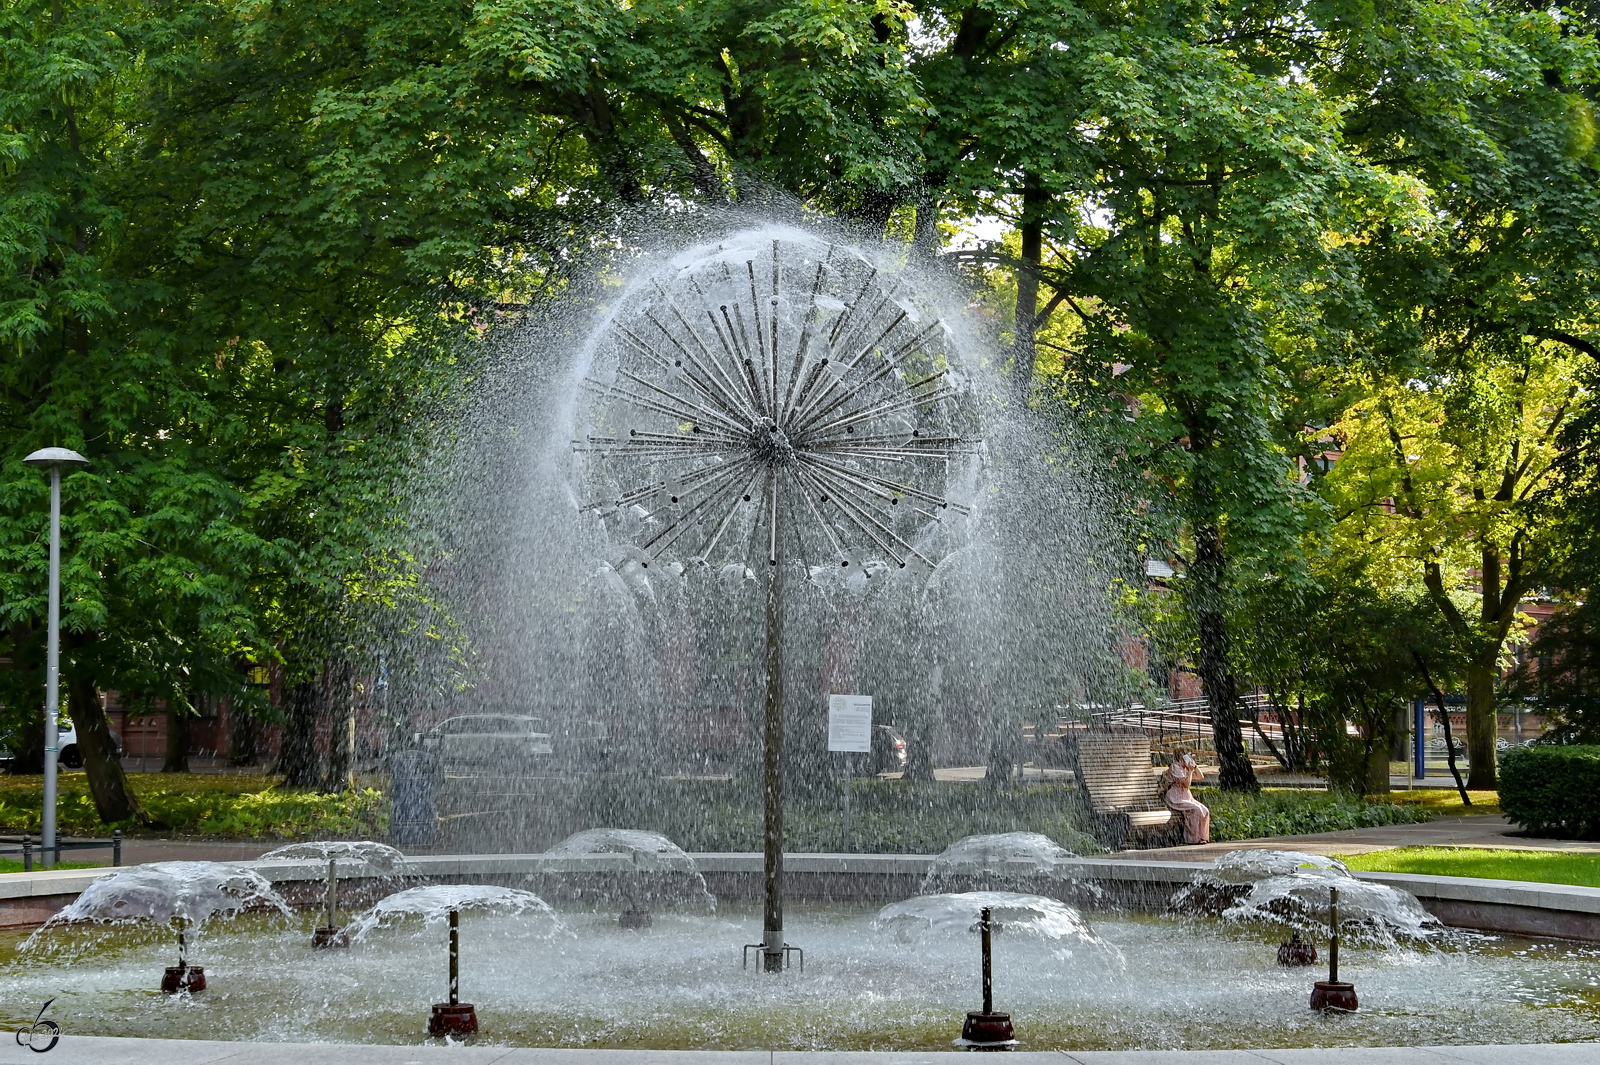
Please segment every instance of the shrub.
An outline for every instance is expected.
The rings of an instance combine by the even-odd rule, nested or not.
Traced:
[[[1530,833],[1578,838],[1600,838],[1600,746],[1537,745],[1510,749],[1500,758],[1500,807],[1507,817]]]
[[[331,794],[280,790],[272,776],[240,774],[134,774],[129,781],[151,817],[151,829],[188,835],[295,839],[310,836],[381,836],[385,830],[388,807],[381,792],[369,786]],[[57,806],[58,826],[67,835],[102,835],[114,828],[139,832],[135,823],[104,824],[100,820],[82,774],[64,775]],[[42,801],[41,777],[0,777],[0,831],[39,832]]]
[[[1222,792],[1215,789],[1201,789],[1198,796],[1212,811],[1212,841],[1221,842],[1284,835],[1299,835],[1396,824],[1425,822],[1432,819],[1431,812],[1421,807],[1398,805],[1380,801],[1367,801],[1342,792],[1267,789],[1255,794]]]

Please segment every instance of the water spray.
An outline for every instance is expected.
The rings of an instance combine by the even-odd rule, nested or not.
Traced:
[[[346,930],[339,928],[337,922],[337,883],[336,860],[330,857],[328,864],[326,899],[326,910],[327,924],[314,930],[312,945],[314,949],[345,948],[351,944]]]
[[[1358,1010],[1358,1000],[1353,983],[1340,981],[1338,972],[1339,940],[1338,888],[1330,888],[1330,916],[1329,973],[1328,980],[1316,982],[1310,1001],[1310,1007],[1314,1010],[1352,1012]]]
[[[983,1003],[981,1012],[968,1011],[961,1034],[956,1044],[975,1050],[1008,1050],[1017,1044],[1009,1013],[995,1013],[993,1006],[992,950],[992,934],[994,929],[991,907],[982,907],[977,928],[980,934],[982,967],[982,987]]]
[[[204,969],[199,966],[192,966],[187,963],[187,940],[186,935],[187,919],[180,915],[174,915],[173,922],[178,938],[178,965],[166,967],[161,986],[162,993],[175,994],[184,992],[195,993],[205,990],[206,984]]]
[[[479,1032],[474,1004],[459,1002],[459,909],[452,907],[448,912],[449,941],[448,1002],[433,1005],[428,1028],[429,1036],[470,1035]]]
[[[619,540],[635,540],[627,558],[644,568],[670,552],[707,567],[720,558],[764,558],[765,642],[763,939],[758,948],[763,972],[782,972],[794,950],[785,942],[783,906],[783,625],[785,572],[793,564],[851,569],[879,557],[899,571],[913,564],[931,572],[937,562],[925,530],[969,509],[944,495],[951,460],[978,444],[962,437],[947,406],[966,391],[944,342],[944,322],[925,323],[895,281],[840,246],[785,249],[777,239],[746,257],[722,250],[697,269],[656,280],[651,296],[613,323],[599,362],[582,385],[592,400],[583,434],[572,446],[584,460],[592,498],[579,509],[597,515]]]

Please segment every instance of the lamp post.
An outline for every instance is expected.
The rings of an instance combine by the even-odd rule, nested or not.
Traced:
[[[51,478],[47,640],[47,667],[45,693],[44,791],[41,824],[42,861],[45,868],[50,868],[58,857],[56,821],[58,742],[58,705],[60,582],[60,485],[62,468],[88,465],[88,460],[71,449],[50,447],[35,451],[23,459],[24,464],[49,469]]]

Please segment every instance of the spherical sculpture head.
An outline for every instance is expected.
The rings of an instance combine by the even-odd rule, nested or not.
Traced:
[[[590,499],[581,509],[599,515],[643,566],[668,553],[714,565],[738,558],[851,566],[931,567],[937,562],[938,525],[968,508],[948,497],[952,466],[976,451],[969,391],[946,323],[924,310],[915,290],[853,249],[790,231],[773,240],[771,233],[749,233],[681,258],[646,279],[603,330],[585,385],[587,396],[576,442]]]

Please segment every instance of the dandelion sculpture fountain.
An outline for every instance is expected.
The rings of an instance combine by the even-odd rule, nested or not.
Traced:
[[[785,568],[790,562],[902,573],[935,566],[937,527],[947,513],[968,510],[947,496],[953,458],[975,452],[961,403],[968,390],[942,320],[927,322],[914,297],[858,252],[797,234],[788,240],[749,236],[731,239],[706,256],[658,274],[639,300],[616,315],[602,334],[588,379],[586,433],[576,442],[592,497],[581,509],[598,515],[641,568],[674,555],[696,566],[744,565],[759,553],[766,558],[765,619],[763,971],[776,972],[785,966],[782,881],[784,688],[781,657]]]

